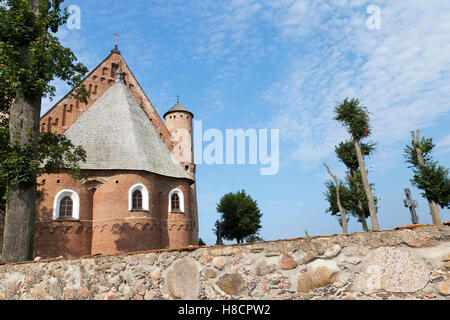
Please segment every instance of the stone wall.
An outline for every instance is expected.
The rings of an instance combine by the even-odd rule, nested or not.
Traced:
[[[54,260],[20,264],[0,265],[0,299],[132,299],[136,300],[151,299],[379,299],[450,299],[450,225],[440,227],[426,226],[388,231],[306,238],[240,245],[220,246],[153,251],[117,256],[101,256],[70,260]]]

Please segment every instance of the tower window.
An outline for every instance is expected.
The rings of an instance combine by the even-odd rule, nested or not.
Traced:
[[[139,190],[135,190],[133,193],[132,198],[132,209],[142,209],[142,194]]]

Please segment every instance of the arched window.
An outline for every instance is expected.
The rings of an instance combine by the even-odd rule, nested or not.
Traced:
[[[179,197],[177,193],[174,193],[171,198],[171,206],[172,210],[180,210],[180,201]]]
[[[149,209],[149,194],[147,188],[142,184],[136,184],[130,188],[128,197],[129,199],[129,209],[130,211],[135,210],[148,211]]]
[[[59,217],[72,217],[73,209],[73,203],[72,199],[68,196],[65,196],[60,202]]]
[[[132,195],[132,209],[142,209],[142,194],[140,190],[135,190]]]
[[[169,194],[169,212],[179,212],[184,213],[184,197],[183,192],[179,189],[173,189]]]
[[[66,218],[79,219],[80,203],[80,199],[78,195],[75,191],[71,190],[61,190],[55,197],[53,207],[53,219]]]

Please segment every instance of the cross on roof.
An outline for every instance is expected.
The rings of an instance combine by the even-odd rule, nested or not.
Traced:
[[[116,32],[113,34],[115,39],[115,44],[114,49],[111,50],[111,52],[115,53],[120,54],[120,51],[118,49],[118,39],[120,35]]]
[[[181,103],[180,102],[179,98],[180,100],[180,96],[178,93],[175,97],[177,98],[177,104]]]

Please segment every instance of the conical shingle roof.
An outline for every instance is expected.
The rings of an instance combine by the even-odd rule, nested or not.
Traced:
[[[125,84],[121,82],[117,82],[109,89],[65,131],[65,135],[71,140],[74,145],[81,145],[87,153],[87,161],[81,164],[81,169],[104,170],[142,170],[170,177],[192,179],[183,169],[166,146],[142,109],[138,104]]]
[[[191,114],[192,118],[195,116],[185,107],[179,103],[177,103],[170,109],[165,113],[163,117],[165,118],[168,114],[176,112],[185,112]]]

